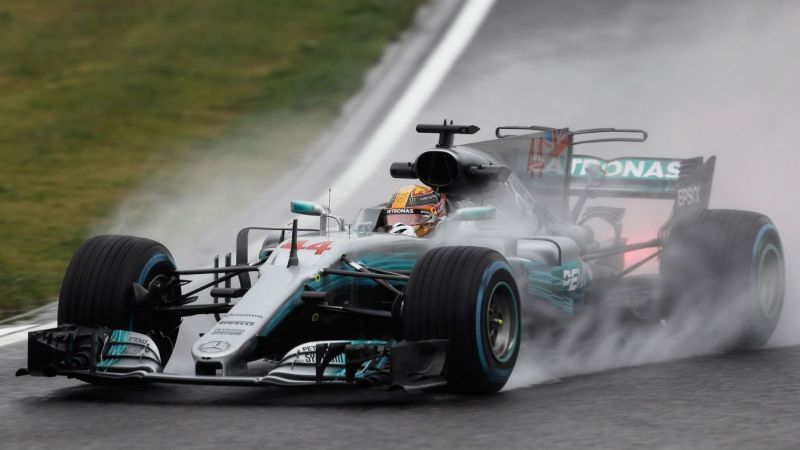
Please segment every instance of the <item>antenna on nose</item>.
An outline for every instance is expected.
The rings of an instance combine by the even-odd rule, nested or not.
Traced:
[[[292,223],[292,230],[290,250],[289,258],[288,262],[287,267],[297,266],[299,262],[297,254],[297,234],[298,220],[294,219]]]

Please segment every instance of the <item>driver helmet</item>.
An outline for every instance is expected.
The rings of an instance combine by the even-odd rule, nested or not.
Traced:
[[[427,186],[415,185],[409,185],[401,188],[391,197],[388,208],[384,208],[386,224],[389,233],[402,234],[410,236],[422,237],[433,231],[436,225],[445,215],[445,194],[439,194]]]

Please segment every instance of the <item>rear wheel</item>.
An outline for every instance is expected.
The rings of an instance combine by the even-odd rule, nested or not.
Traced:
[[[150,335],[158,346],[163,363],[167,361],[172,351],[180,323],[178,318],[162,318],[154,315],[152,305],[138,304],[134,293],[134,282],[146,288],[156,283],[166,282],[176,267],[171,254],[162,244],[145,238],[115,235],[104,235],[90,238],[78,250],[73,257],[63,278],[58,307],[58,323],[91,326],[105,326],[113,329],[135,331]],[[171,286],[165,295],[176,296],[180,294],[180,286]]]
[[[447,379],[449,386],[456,391],[467,393],[492,393],[500,390],[507,381],[515,364],[519,352],[521,327],[520,320],[520,298],[511,268],[502,255],[493,250],[480,247],[442,247],[430,251],[416,264],[408,283],[403,309],[403,335],[408,340],[448,339]]]
[[[724,348],[751,348],[765,345],[776,327],[782,308],[785,285],[785,268],[781,242],[777,229],[767,216],[753,212],[732,210],[706,210],[675,222],[664,245],[661,267],[666,302],[669,307],[669,316],[678,326],[695,324],[697,329],[693,331],[707,342],[715,341]]]

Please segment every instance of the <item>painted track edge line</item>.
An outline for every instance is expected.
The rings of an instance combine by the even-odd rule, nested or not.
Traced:
[[[355,160],[331,186],[340,198],[349,199],[374,171],[376,166],[394,149],[406,127],[426,104],[444,79],[447,74],[469,44],[493,6],[496,0],[468,0],[439,43],[426,60],[400,98],[361,150]],[[318,198],[319,203],[325,204],[327,200],[327,192]]]
[[[399,100],[392,108],[386,118],[372,135],[360,152],[356,162],[347,169],[332,185],[343,198],[350,198],[381,161],[394,147],[402,135],[404,128],[425,105],[439,86],[446,75],[466,48],[490,11],[496,0],[469,0],[462,8],[441,41],[427,59]],[[30,327],[0,336],[0,348],[9,345],[26,340],[28,332],[57,326],[56,321]],[[325,204],[327,193],[320,196],[320,202]]]
[[[0,337],[0,347],[6,346],[27,340],[28,332],[57,327],[57,322],[56,321],[40,324],[34,324],[34,325]]]

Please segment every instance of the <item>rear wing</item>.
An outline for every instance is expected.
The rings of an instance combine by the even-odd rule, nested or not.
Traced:
[[[569,197],[577,195],[586,198],[608,197],[661,199],[674,200],[676,212],[707,208],[716,158],[712,157],[704,161],[702,157],[687,159],[665,158],[629,157],[605,159],[590,155],[574,154],[575,145],[603,142],[643,142],[648,138],[645,130],[633,129],[599,128],[582,130],[574,130],[537,126],[505,126],[496,128],[496,139],[466,145],[490,154],[511,170],[529,191],[552,208],[566,212],[569,208]]]

